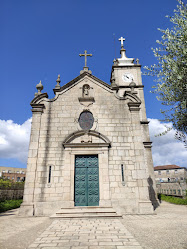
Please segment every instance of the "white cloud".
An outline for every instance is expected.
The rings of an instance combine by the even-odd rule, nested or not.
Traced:
[[[150,138],[153,143],[152,151],[153,155],[153,161],[155,166],[160,165],[175,164],[183,167],[187,167],[187,149],[184,148],[184,143],[180,142],[174,138],[175,132],[176,131],[172,130],[167,134],[162,136],[156,137],[154,136],[166,130],[165,126],[163,126],[167,124],[162,123],[157,119],[147,119],[150,121],[149,126],[150,134]],[[14,158],[24,163],[28,162],[27,161],[29,143],[31,126],[31,117],[21,125],[15,123],[11,120],[0,120],[0,158]],[[171,123],[166,126],[172,127]]]
[[[13,158],[17,159],[22,162],[25,163],[27,162],[28,151],[30,135],[31,125],[31,121],[32,119],[30,118],[21,125],[15,123],[11,120],[0,120],[0,158]]]
[[[169,131],[166,135],[155,137],[155,135],[157,135],[165,131],[166,130],[165,125],[169,126],[167,127],[172,127],[172,123],[162,123],[157,119],[147,119],[150,121],[149,126],[150,134],[150,138],[153,143],[152,151],[153,157],[154,166],[163,165],[167,165],[174,164],[183,167],[187,167],[187,150],[184,146],[184,143],[183,143],[179,141],[174,138],[175,132],[174,130]]]

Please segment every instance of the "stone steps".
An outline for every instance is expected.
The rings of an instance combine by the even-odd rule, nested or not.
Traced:
[[[72,208],[62,208],[49,218],[122,218],[122,216],[117,214],[113,208],[111,207],[76,207]]]

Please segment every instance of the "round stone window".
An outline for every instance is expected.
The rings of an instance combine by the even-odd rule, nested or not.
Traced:
[[[89,130],[93,127],[94,119],[93,115],[92,113],[88,111],[85,111],[81,113],[79,119],[79,123],[80,127],[84,130]]]

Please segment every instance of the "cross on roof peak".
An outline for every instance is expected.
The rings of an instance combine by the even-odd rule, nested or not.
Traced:
[[[87,56],[90,56],[91,58],[92,54],[87,54],[87,49],[86,51],[85,49],[84,54],[79,54],[80,58],[81,56],[85,56],[85,68],[87,68]]]
[[[125,41],[125,38],[121,37],[117,40],[121,41],[121,48],[123,48],[123,41]]]

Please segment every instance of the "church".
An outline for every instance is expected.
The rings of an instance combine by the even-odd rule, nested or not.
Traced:
[[[121,57],[113,61],[110,80],[110,85],[94,76],[87,66],[87,57],[93,55],[86,52],[80,55],[85,57],[85,65],[78,76],[63,86],[60,86],[60,74],[56,80],[57,84],[53,90],[55,95],[54,99],[49,99],[47,93],[42,93],[43,87],[41,81],[36,87],[38,91],[31,102],[32,110],[32,121],[25,188],[24,193],[24,199],[19,212],[21,216],[51,216],[60,209],[72,210],[95,208],[95,210],[111,208],[119,215],[130,214],[150,214],[154,212],[154,198],[156,201],[155,185],[150,138],[145,106],[142,80],[141,75],[141,67],[138,58],[135,63],[133,58],[127,58],[123,43],[125,39],[120,37],[121,47],[120,53]]]

